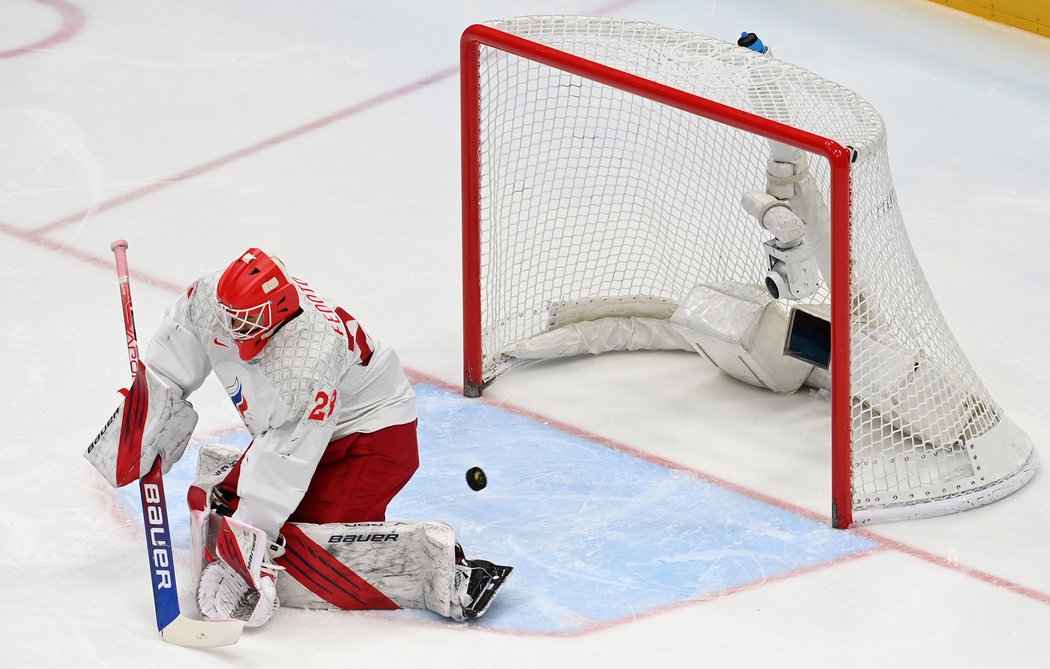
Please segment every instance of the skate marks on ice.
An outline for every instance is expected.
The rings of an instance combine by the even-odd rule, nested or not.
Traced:
[[[687,602],[725,594],[876,549],[876,543],[697,478],[477,400],[426,384],[416,384],[420,417],[420,471],[389,507],[388,519],[441,519],[453,525],[468,556],[515,566],[514,577],[485,616],[471,625],[510,632],[566,635],[583,633]],[[176,504],[193,478],[197,443],[164,480],[171,499],[171,524],[177,551],[188,551],[188,515],[183,504]],[[489,485],[476,493],[465,484],[464,472],[477,465],[487,473]],[[240,431],[211,441],[246,447],[249,435]],[[439,620],[427,611],[400,611],[380,614]],[[132,510],[138,503],[134,490],[120,490],[121,504]]]

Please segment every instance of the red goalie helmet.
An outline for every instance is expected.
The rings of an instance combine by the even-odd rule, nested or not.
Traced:
[[[280,326],[299,313],[299,299],[297,290],[288,277],[281,262],[257,248],[250,248],[224,270],[216,286],[216,297],[221,324],[236,342],[241,359],[249,360],[255,356]]]

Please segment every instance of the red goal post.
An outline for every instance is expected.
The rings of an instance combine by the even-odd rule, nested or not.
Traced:
[[[476,397],[503,369],[492,371],[490,361],[501,352],[485,350],[484,260],[488,221],[484,209],[485,192],[483,116],[486,77],[483,61],[510,56],[579,78],[596,88],[606,87],[807,152],[826,161],[831,262],[826,296],[831,306],[831,339],[830,360],[832,433],[831,437],[832,525],[843,528],[855,523],[854,508],[869,504],[875,513],[859,521],[878,520],[883,505],[897,508],[914,507],[892,517],[908,517],[959,510],[955,508],[915,513],[914,506],[924,500],[899,501],[897,494],[871,502],[870,493],[855,488],[854,471],[878,462],[879,454],[862,461],[854,451],[853,442],[860,403],[870,423],[871,401],[862,392],[859,401],[850,367],[858,359],[851,354],[851,333],[858,320],[855,303],[864,296],[852,291],[851,228],[853,162],[858,158],[857,150],[835,139],[685,90],[621,67],[553,46],[561,35],[587,34],[587,40],[613,40],[618,33],[632,38],[649,29],[663,39],[662,26],[591,17],[530,17],[468,27],[461,40],[464,363],[464,393]],[[1014,480],[1008,492],[1024,483],[1035,464],[1030,455],[1017,469],[1026,476]],[[681,33],[685,40],[709,38]],[[739,198],[740,193],[728,193],[728,198]],[[947,499],[956,495],[944,488]],[[513,115],[513,109],[499,112]]]

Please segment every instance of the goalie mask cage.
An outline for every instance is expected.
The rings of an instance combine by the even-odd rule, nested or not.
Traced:
[[[942,317],[908,240],[891,180],[883,121],[871,105],[851,91],[805,70],[730,43],[650,23],[601,18],[545,16],[504,20],[468,27],[461,41],[463,164],[464,392],[475,397],[497,376],[519,362],[515,348],[561,324],[618,316],[667,317],[697,283],[728,281],[761,285],[768,267],[761,243],[770,236],[740,205],[741,194],[764,187],[771,151],[803,155],[804,185],[813,193],[812,204],[798,203],[823,276],[822,288],[804,303],[831,304],[832,524],[836,526],[950,513],[989,503],[1021,487],[1035,471],[1034,451],[1028,436],[1006,417],[974,373]]]

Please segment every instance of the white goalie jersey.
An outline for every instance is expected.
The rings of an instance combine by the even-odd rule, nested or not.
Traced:
[[[274,536],[299,503],[329,442],[353,433],[367,433],[416,420],[415,396],[393,349],[368,335],[347,311],[327,305],[306,282],[292,278],[300,297],[301,313],[275,332],[260,352],[248,362],[241,359],[236,346],[221,325],[216,310],[215,289],[219,272],[195,281],[168,311],[147,349],[143,360],[167,384],[187,398],[214,371],[254,439],[241,464],[236,518]]]

